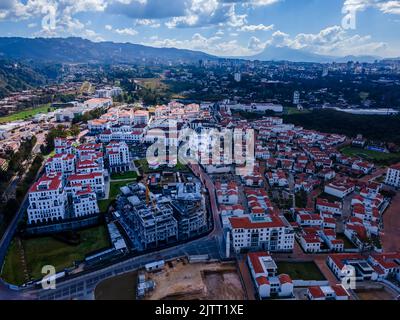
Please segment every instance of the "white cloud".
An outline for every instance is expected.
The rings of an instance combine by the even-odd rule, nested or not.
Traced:
[[[141,44],[148,45],[158,47],[172,47],[182,49],[197,50],[209,53],[210,54],[222,56],[241,56],[252,55],[257,53],[250,48],[242,45],[236,40],[231,40],[223,41],[221,37],[215,36],[208,38],[196,32],[191,39],[177,40],[179,39],[161,39],[157,37],[153,37],[149,39],[150,41]],[[252,44],[256,41],[252,40]]]
[[[385,43],[372,41],[370,36],[363,36],[350,34],[340,26],[333,26],[324,29],[315,34],[310,34],[300,33],[293,37],[281,31],[277,31],[273,34],[271,39],[266,42],[266,46],[273,46],[282,47],[286,46],[295,49],[299,49],[319,54],[340,56],[349,55],[372,54],[379,54],[383,53],[387,46]]]
[[[115,29],[114,32],[120,35],[134,36],[138,34],[138,32],[132,28],[125,28],[121,29]]]
[[[144,26],[154,28],[158,28],[162,25],[154,19],[137,19],[135,23],[135,26]]]
[[[343,10],[347,12],[350,11],[362,11],[370,7],[375,8],[386,14],[400,14],[400,0],[345,0],[343,6]]]
[[[253,36],[253,37],[250,38],[248,45],[248,49],[252,51],[257,53],[261,51],[265,48],[266,44],[264,43],[259,39]]]
[[[263,31],[269,31],[273,30],[274,26],[273,24],[266,26],[268,25],[261,24],[257,24],[259,25],[245,25],[240,28],[240,31],[248,32]]]

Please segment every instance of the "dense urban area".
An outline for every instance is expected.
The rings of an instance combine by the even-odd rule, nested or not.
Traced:
[[[400,60],[381,60],[370,63],[324,63],[265,62],[228,59],[171,60],[165,61],[103,64],[97,63],[28,64],[5,59],[0,64],[0,86],[0,260],[1,266],[0,299],[145,299],[197,299],[255,300],[276,299],[309,300],[398,300],[400,290]],[[43,287],[44,265],[55,267],[56,288],[48,291]],[[207,161],[185,162],[188,153],[204,156]],[[149,151],[155,144],[159,149],[149,157]],[[183,156],[178,152],[186,146]],[[161,157],[163,146],[167,154]]]

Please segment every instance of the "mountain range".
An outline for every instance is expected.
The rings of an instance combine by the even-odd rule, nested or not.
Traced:
[[[169,60],[176,61],[197,61],[201,59],[210,59],[217,58],[202,52],[172,48],[157,48],[135,44],[127,43],[101,42],[94,42],[84,39],[75,37],[65,38],[30,38],[8,37],[0,37],[0,58],[40,62],[67,63],[131,63],[139,61]]]
[[[0,58],[41,62],[66,63],[132,63],[140,61],[171,61],[194,62],[201,60],[209,60],[218,59],[218,57],[204,53],[204,52],[172,48],[159,48],[129,43],[116,43],[108,41],[102,42],[95,42],[77,37],[63,38],[31,38],[9,37],[0,37]],[[382,58],[373,56],[354,56],[338,57],[316,54],[303,50],[299,50],[288,47],[280,47],[268,46],[264,51],[256,55],[247,57],[240,57],[240,59],[270,61],[314,62],[317,63],[340,62],[354,61],[365,62],[372,62]]]
[[[273,61],[280,61],[303,62],[326,63],[336,62],[339,63],[344,63],[350,61],[357,61],[361,63],[365,62],[368,63],[374,62],[376,60],[381,60],[381,58],[376,56],[370,56],[366,55],[362,56],[352,56],[338,57],[334,56],[322,55],[310,52],[303,50],[295,49],[285,46],[278,47],[276,46],[269,46],[262,52],[256,55],[244,58],[250,60]]]

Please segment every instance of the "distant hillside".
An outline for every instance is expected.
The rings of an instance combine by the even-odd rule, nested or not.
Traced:
[[[24,90],[29,89],[36,86],[42,85],[46,83],[48,79],[46,75],[36,70],[31,67],[24,64],[15,62],[9,61],[0,60],[0,99],[12,92]]]
[[[148,61],[155,60],[166,61],[170,60],[175,61],[197,61],[201,59],[208,59],[217,58],[201,52],[171,48],[156,48],[140,45],[128,43],[100,42],[94,42],[80,38],[38,38],[0,37],[0,59],[3,58],[23,60],[31,60],[37,62],[78,63],[131,63],[139,61]]]
[[[326,63],[333,62],[337,62],[339,63],[351,61],[366,62],[373,62],[380,59],[379,57],[369,56],[350,56],[340,57],[321,55],[310,52],[303,50],[299,50],[288,47],[283,47],[269,46],[262,52],[254,56],[246,57],[251,60],[272,61],[280,61],[303,62]]]

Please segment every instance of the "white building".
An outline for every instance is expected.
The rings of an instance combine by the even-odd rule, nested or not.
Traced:
[[[134,123],[135,125],[139,124],[143,124],[147,125],[150,119],[149,114],[149,112],[145,110],[136,110],[134,113],[133,117]]]
[[[108,98],[93,98],[84,102],[84,106],[87,108],[91,109],[104,108],[112,106],[112,99]]]
[[[261,249],[273,252],[292,252],[294,245],[294,230],[290,227],[286,226],[284,222],[278,216],[274,216],[270,216],[256,217],[255,216],[233,217],[229,219],[232,231],[232,245],[235,251],[239,252],[243,249]]]
[[[123,172],[129,170],[130,158],[128,145],[124,142],[111,142],[106,148],[106,154],[111,172]]]
[[[300,102],[300,95],[299,91],[295,91],[293,95],[293,103],[294,105],[298,105]]]
[[[64,192],[61,174],[53,173],[47,175],[43,175],[30,189],[28,194],[29,206],[27,211],[28,215],[28,224],[47,222],[53,222],[65,219],[67,211],[67,194]]]
[[[68,154],[72,153],[72,141],[65,138],[55,138],[54,141],[55,149],[55,153],[58,154],[63,154],[67,153]]]
[[[267,103],[253,103],[251,104],[233,104],[227,105],[225,106],[231,110],[239,110],[249,112],[261,112],[272,111],[278,113],[284,112],[283,111],[283,106],[279,104]]]
[[[249,253],[247,257],[247,262],[259,297],[262,299],[274,297],[292,297],[294,287],[293,282],[289,275],[285,274],[278,275],[278,269],[276,264],[270,255],[265,252],[257,252],[255,253]]]
[[[332,203],[325,199],[318,198],[316,202],[316,207],[319,212],[328,212],[335,215],[342,215],[342,205],[340,202],[336,202]]]
[[[241,82],[241,73],[240,72],[236,72],[234,75],[234,80],[237,82]]]
[[[333,182],[325,186],[324,191],[329,194],[337,197],[341,199],[342,199],[353,192],[354,192],[355,188],[355,185],[351,183]]]
[[[105,194],[105,186],[104,177],[103,173],[95,172],[88,174],[77,174],[71,175],[68,179],[68,187],[69,191],[71,191],[76,190],[73,188],[76,188],[80,186],[84,186],[89,185],[92,191],[93,190],[96,194],[101,195],[101,196]]]
[[[55,154],[55,155],[47,160],[45,165],[46,173],[47,174],[49,174],[53,172],[56,173],[61,173],[63,178],[65,178],[69,176],[74,173],[75,173],[75,164],[76,162],[75,155],[71,154]]]
[[[228,205],[233,205],[237,204],[239,199],[238,197],[239,191],[238,192],[238,187],[235,181],[231,181],[228,183],[224,183],[216,182],[215,185],[216,192],[217,196],[217,200],[219,204]]]
[[[399,188],[400,186],[400,163],[389,168],[388,169],[385,181],[386,184]]]
[[[326,300],[349,300],[350,295],[349,294],[345,288],[341,285],[337,284],[338,285],[328,286],[317,286],[309,287],[307,291],[307,296],[309,300],[323,301]]]
[[[72,197],[72,202],[73,210],[75,217],[81,217],[93,215],[99,213],[99,206],[98,208],[96,193],[92,191],[89,185],[85,186],[81,186],[77,188]]]

